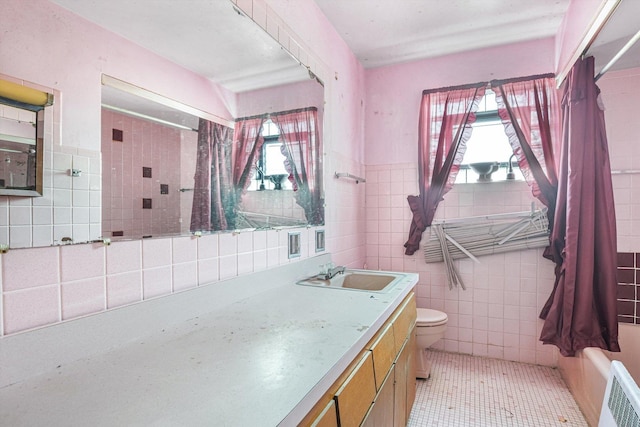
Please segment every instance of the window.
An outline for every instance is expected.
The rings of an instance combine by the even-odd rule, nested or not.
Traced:
[[[501,120],[498,114],[495,94],[491,89],[487,89],[485,96],[481,99],[475,122],[472,126],[473,130],[472,135],[467,144],[467,148],[458,174],[456,178],[456,183],[475,183],[481,178],[471,167],[471,163],[496,162],[500,165],[498,170],[491,174],[491,179],[497,181],[506,179],[508,168],[508,163],[513,153]],[[512,160],[514,174],[517,180],[524,180],[516,162],[515,156]]]
[[[264,140],[260,157],[257,162],[256,172],[248,190],[258,191],[263,190],[291,190],[292,186],[287,178],[289,174],[285,167],[285,162],[286,158],[282,153],[282,143],[279,139],[280,132],[278,126],[269,119],[263,124],[262,133]]]

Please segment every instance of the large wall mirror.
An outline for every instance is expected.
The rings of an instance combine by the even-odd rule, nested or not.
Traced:
[[[102,90],[102,229],[104,238],[135,238],[251,228],[265,228],[324,224],[324,209],[322,192],[321,135],[323,88],[316,80],[302,74],[303,79],[292,83],[236,93],[237,114],[247,114],[232,120],[224,119],[105,75]],[[247,154],[243,160],[237,153]]]
[[[174,94],[171,98],[145,89],[144,78],[137,78],[136,86],[115,74],[102,76],[101,144],[102,162],[102,237],[113,239],[125,239],[238,229],[317,225],[324,224],[324,204],[322,180],[322,127],[324,108],[324,89],[317,77],[296,61],[267,33],[239,11],[231,1],[200,2],[187,9],[176,1],[174,10],[149,17],[148,1],[118,0],[100,3],[77,0],[53,0],[59,5],[129,40],[209,79],[223,88],[220,104],[225,105],[228,114],[213,115],[204,106],[197,110]],[[206,163],[202,155],[208,144],[210,153]]]

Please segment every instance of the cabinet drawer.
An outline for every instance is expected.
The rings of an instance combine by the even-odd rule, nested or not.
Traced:
[[[396,354],[400,352],[409,333],[415,323],[417,315],[415,295],[412,292],[397,311],[393,319],[393,324],[395,347]]]
[[[377,337],[370,347],[373,358],[373,364],[375,376],[376,390],[380,390],[382,386],[383,381],[386,377],[388,372],[396,357],[394,334],[392,324],[388,324]]]
[[[356,427],[360,425],[375,398],[376,392],[374,376],[372,352],[366,351],[351,373],[335,394],[335,399],[341,427]]]

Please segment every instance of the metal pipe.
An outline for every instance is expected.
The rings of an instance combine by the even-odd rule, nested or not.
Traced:
[[[603,68],[600,72],[596,75],[595,80],[596,81],[600,78],[623,56],[640,38],[640,29],[618,52]]]

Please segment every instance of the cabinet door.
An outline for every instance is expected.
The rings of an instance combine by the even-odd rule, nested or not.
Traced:
[[[388,324],[373,343],[371,347],[375,375],[376,389],[380,390],[383,382],[387,376],[388,372],[394,361],[396,356],[394,337],[393,328],[391,324]]]
[[[409,337],[397,358],[395,364],[395,371],[396,385],[395,392],[394,421],[393,425],[397,427],[406,427],[415,398],[416,392],[415,363],[415,349],[416,341],[414,328],[412,328]]]
[[[381,386],[373,404],[362,425],[364,427],[388,427],[393,426],[394,420],[394,383],[395,379],[394,370],[395,368],[392,366],[387,377],[381,385]]]
[[[416,356],[415,348],[416,344],[415,326],[410,330],[409,339],[406,344],[407,358],[407,370],[406,375],[407,381],[406,385],[407,389],[406,412],[407,422],[410,415],[416,396]]]
[[[311,427],[338,427],[336,408],[335,403],[332,399],[329,403],[311,425]]]
[[[406,413],[407,401],[407,375],[408,355],[407,346],[405,345],[398,356],[395,363],[395,385],[394,408],[394,419],[393,426],[398,427],[405,427],[408,420]]]
[[[356,427],[360,425],[374,400],[376,392],[372,356],[371,351],[366,351],[354,369],[335,394],[335,400],[337,404],[337,410],[341,427]]]
[[[395,344],[396,354],[400,351],[409,333],[409,331],[415,323],[417,314],[415,295],[412,293],[405,301],[398,311],[393,320],[393,324]]]

